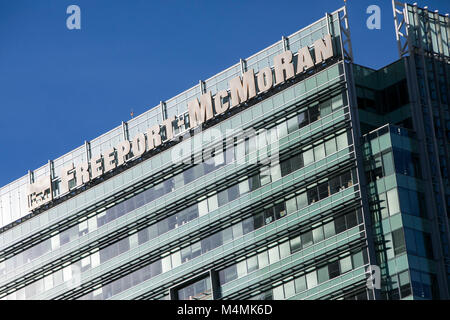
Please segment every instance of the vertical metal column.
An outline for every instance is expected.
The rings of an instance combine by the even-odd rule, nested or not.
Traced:
[[[247,71],[246,68],[247,70],[246,65],[246,61],[244,59],[240,59],[241,77],[242,75],[243,77],[243,74]]]

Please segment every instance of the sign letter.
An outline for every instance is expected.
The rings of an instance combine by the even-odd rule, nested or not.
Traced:
[[[366,10],[367,15],[368,14],[372,14],[367,18],[366,24],[367,28],[371,30],[376,29],[381,29],[381,10],[379,6],[377,5],[370,5]]]
[[[203,94],[200,98],[200,104],[197,98],[194,99],[188,102],[188,106],[189,116],[190,127],[193,128],[212,118],[213,116],[212,101],[211,92]]]
[[[331,34],[330,36],[329,34],[325,36],[323,40],[319,39],[314,42],[315,59],[315,63],[318,64],[322,63],[324,61],[333,56],[333,49],[331,39]]]
[[[288,50],[274,57],[274,62],[275,74],[276,84],[279,84],[293,77],[294,77],[294,67],[292,61],[293,56],[291,51]]]
[[[72,14],[67,18],[66,22],[66,25],[69,30],[77,29],[81,29],[81,11],[79,6],[75,5],[70,5],[69,7],[68,5],[66,12],[68,14]]]
[[[241,103],[245,102],[250,99],[256,96],[256,88],[255,83],[254,72],[252,68],[243,74],[242,82],[240,76],[234,78],[230,80],[231,104],[231,108],[235,107]]]

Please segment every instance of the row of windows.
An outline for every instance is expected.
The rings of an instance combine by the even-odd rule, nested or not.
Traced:
[[[400,208],[397,188],[394,188],[388,191],[380,193],[375,196],[371,197],[370,202],[370,210],[373,214],[373,221],[376,222],[394,215],[400,212]]]
[[[279,132],[281,132],[281,136],[284,136],[297,130],[305,126],[326,116],[339,108],[343,105],[342,95],[339,95],[321,102],[314,102],[309,105],[307,109],[297,114],[292,114],[288,116],[288,120],[277,126]]]
[[[379,179],[396,173],[418,178],[422,177],[421,176],[419,161],[419,156],[406,150],[395,148],[393,148],[393,155],[391,150],[373,156],[366,164],[365,168],[367,180],[368,183],[375,182]]]
[[[167,218],[138,232],[138,245],[142,244],[162,234],[194,219],[209,213],[243,195],[280,178],[279,166],[271,168],[267,174],[259,174],[251,177],[216,194],[211,196],[199,203],[188,208],[173,216]],[[316,186],[308,188],[306,191],[291,199],[285,202],[281,202],[272,207],[268,208],[252,217],[243,221],[242,228],[244,234],[245,234],[297,210],[337,192],[353,184],[352,174],[350,171],[333,178]],[[202,248],[208,247],[211,249],[220,246],[232,233],[227,228],[222,232],[223,236],[219,233],[202,240]],[[189,247],[182,250],[182,262],[189,259],[190,253]],[[285,171],[280,175],[284,176],[300,168],[296,165],[291,165],[289,171]],[[299,156],[295,156],[282,162],[282,163],[296,163]],[[239,236],[243,233],[235,230],[234,233]],[[192,253],[199,252],[195,249],[191,249]],[[211,244],[206,245],[207,241]],[[194,248],[198,245],[193,245]]]
[[[44,286],[33,283],[25,287],[25,294],[27,298],[51,289],[63,282],[71,280],[75,273],[82,273],[123,253],[158,236],[158,231],[165,232],[176,227],[176,224],[167,224],[173,216],[171,216],[134,234],[100,250],[85,258],[56,272],[52,275],[49,275],[40,282],[48,282]],[[221,245],[224,241],[232,239],[254,230],[255,226],[260,227],[259,215],[245,220],[236,225],[204,239],[167,257],[160,260],[162,272],[175,267],[197,256]],[[309,189],[295,198],[290,199],[286,204],[279,204],[271,209],[271,216],[268,208],[264,211],[266,218],[265,223],[270,223],[273,219],[285,216],[287,211],[299,209],[319,199],[319,187],[324,188],[324,183]],[[334,193],[353,184],[351,171],[330,179],[326,189]],[[259,174],[238,184],[236,196],[227,200],[231,201],[240,196],[255,189],[250,189],[249,185],[260,187],[263,183],[263,177]],[[217,194],[203,201],[204,205],[199,206],[200,210],[188,216],[193,219],[199,215],[203,215],[218,208]],[[265,184],[280,178],[280,165],[277,170],[271,170],[269,178]],[[232,186],[222,192],[233,190],[236,186]],[[288,162],[297,158],[293,157],[284,161]],[[321,199],[325,196],[325,192],[321,192]],[[247,187],[243,187],[247,180]],[[186,215],[182,221],[186,222]],[[66,273],[66,277],[60,276]],[[295,200],[298,205],[291,200]]]
[[[254,230],[257,224],[256,219],[256,215],[228,228],[210,236],[167,257],[165,261],[158,261],[164,265],[160,268],[173,268],[198,256],[220,246],[225,242],[233,240]],[[87,299],[107,299],[107,298],[129,288],[127,285],[133,282],[128,280],[124,281],[120,279],[112,283],[104,286],[102,291],[93,292],[84,296]],[[342,224],[345,224],[348,220],[349,226],[356,221],[356,218],[352,218],[350,215],[336,219],[335,231],[343,230]],[[147,266],[126,276],[131,279],[142,277],[142,282],[150,278],[149,274],[145,276],[141,273],[147,271]],[[281,218],[283,215],[275,215],[273,219]],[[288,215],[291,211],[287,209]],[[268,223],[273,222],[268,220],[266,222]],[[126,285],[116,285],[121,283]],[[292,205],[288,208],[293,209]],[[155,275],[159,275],[158,271]],[[287,203],[285,206],[288,207]]]
[[[297,294],[313,288],[320,284],[366,264],[368,260],[366,250],[363,250],[358,252],[336,260],[331,262],[324,266],[301,276],[293,279],[270,290],[251,298],[253,300],[282,300],[287,299]]]
[[[393,148],[394,155],[395,169],[397,173],[417,178],[421,178],[420,164],[419,155],[415,153],[410,152],[406,150],[397,148]]]
[[[387,151],[380,154],[375,155],[369,159],[371,160],[366,161],[365,169],[367,181],[368,183],[375,182],[379,179],[383,177],[389,176],[395,173],[394,168],[394,163],[392,155],[392,151]]]
[[[411,215],[422,217],[426,217],[426,201],[424,193],[399,187],[390,190],[386,192],[382,192],[371,198],[370,210],[373,212],[373,221],[378,222],[383,219],[385,219],[400,212]],[[401,208],[399,207],[401,202]]]
[[[411,286],[409,276],[409,271],[403,271],[401,273],[389,276],[386,284],[386,288],[382,288],[381,295],[382,300],[397,300],[405,298],[411,295],[412,291],[411,290]]]
[[[358,86],[356,87],[357,91],[357,98],[358,108],[372,112],[383,114],[389,113],[405,105],[409,102],[408,92],[406,79],[403,79],[398,82],[388,87],[381,90],[374,90],[369,88],[365,88]]]
[[[222,285],[246,275],[247,274],[256,270],[261,269],[284,258],[289,255],[292,254],[349,229],[357,225],[358,223],[358,216],[355,211],[344,216],[339,217],[323,225],[318,226],[313,229],[298,236],[294,237],[287,241],[260,253],[259,254],[246,259],[219,271],[220,284]],[[359,223],[362,223],[361,219]]]
[[[231,227],[227,228],[185,248],[181,249],[181,263],[186,262],[196,257],[220,246],[227,242],[260,228],[305,207],[308,203],[301,200],[306,193],[304,193],[285,201],[281,202],[254,215]],[[292,248],[293,252],[300,250],[329,237],[353,227],[362,222],[362,217],[353,212],[335,219],[322,226],[317,226],[312,230],[305,233],[301,236],[296,237],[292,241]],[[343,186],[348,186],[351,182],[351,175],[346,173],[336,178],[341,179]],[[172,258],[172,267],[177,266],[179,260],[176,252]],[[346,177],[350,181],[342,180]]]
[[[163,220],[139,232],[139,244],[156,237],[188,222],[198,217],[208,213],[227,203],[236,199],[241,195],[254,190],[266,184],[276,180],[280,177],[280,169],[282,177],[302,167],[304,162],[302,153],[282,162],[279,166],[272,167],[270,170],[262,170],[262,174],[255,175],[245,180],[201,201],[197,204],[192,205],[178,213]],[[69,242],[69,238],[71,234],[74,239],[80,234],[78,226],[74,226],[58,235],[55,236],[48,241],[42,242],[37,248],[42,249],[50,243],[50,247],[46,250],[40,251],[36,250],[35,252],[45,252],[58,248],[58,239],[60,245]],[[326,155],[339,148],[340,149],[347,145],[347,135],[345,132],[336,138],[332,138],[324,143],[312,149],[313,151],[325,149],[325,146],[333,145],[333,148],[328,146]],[[13,265],[8,265],[14,261],[10,259],[6,262],[0,263],[0,273],[5,273],[8,266],[13,269]],[[313,152],[312,157],[319,160],[323,154],[320,150],[319,153]],[[86,220],[83,224],[83,230],[82,234],[87,233],[87,228],[89,224]],[[314,190],[310,192],[311,197],[315,197],[310,201],[316,201],[318,196]],[[30,251],[28,250],[14,257],[19,261],[21,255],[25,255]],[[335,178],[332,189],[339,183]],[[101,254],[100,263],[108,260],[102,258],[103,254]],[[112,254],[105,253],[103,256],[112,257]],[[100,252],[107,252],[106,248]],[[114,250],[119,254],[121,251]],[[321,197],[325,196],[322,193]]]
[[[413,270],[411,270],[411,284],[414,296],[416,296],[425,299],[439,299],[439,287],[437,279],[435,274],[424,272]]]
[[[408,250],[408,254],[411,254],[430,259],[434,259],[432,242],[430,233],[426,232],[419,231],[414,229],[404,227],[404,232],[405,240]]]
[[[377,242],[382,246],[382,249],[378,250],[376,254],[377,258],[378,264],[381,265],[386,263],[386,259],[389,260],[394,258],[406,252],[406,246],[404,232],[402,227],[397,229],[383,235],[379,235],[375,237]]]
[[[230,241],[255,230],[255,215],[228,228],[206,238],[166,257],[153,263],[149,266],[144,267],[124,277],[102,287],[102,289],[90,293],[84,296],[83,299],[106,299],[125,290],[129,289],[132,284],[144,282],[152,277],[176,267],[207,252],[220,246],[226,242]],[[335,232],[344,231],[347,227],[346,222],[350,228],[358,218],[350,214],[336,219]],[[332,235],[331,224],[329,222],[327,234]],[[315,232],[316,236],[320,233]],[[153,272],[148,273],[149,270]]]
[[[347,294],[342,298],[337,300],[355,300],[359,301],[366,300],[373,300],[373,292],[367,289],[363,291],[358,293],[351,294]]]
[[[399,201],[401,204],[401,209],[402,213],[423,217],[427,217],[426,210],[426,199],[424,193],[399,187],[397,189],[398,191]]]
[[[14,270],[18,267],[34,260],[41,256],[77,239],[118,218],[187,184],[232,162],[237,160],[236,146],[232,146],[223,153],[219,153],[218,156],[210,158],[204,162],[197,164],[181,173],[150,188],[86,220],[54,236],[50,239],[45,240],[5,261],[0,262],[0,275]],[[275,131],[276,135],[280,138],[287,134],[289,128],[289,133],[310,123],[317,120],[326,108],[321,106],[333,105],[333,109],[342,106],[342,94],[319,104],[314,104],[300,114],[292,117],[278,125]],[[343,134],[342,137],[338,137],[338,149],[347,146],[347,138]],[[305,166],[315,160],[312,150],[305,155]],[[328,142],[329,153],[335,147],[335,142]],[[317,150],[317,159],[321,158],[323,153],[322,150]],[[270,140],[265,142],[269,144]]]
[[[449,56],[449,39],[450,39],[448,27],[448,22],[446,22],[447,17],[442,14],[435,16],[433,12],[426,9],[416,8],[409,4],[407,6],[408,12],[408,16],[411,26],[411,36],[413,45],[418,48],[422,47],[426,51],[433,53],[437,53],[445,56]],[[413,13],[417,11],[417,14]]]
[[[204,278],[177,290],[176,291],[176,298],[179,300],[211,300],[212,296],[211,281],[209,276]]]

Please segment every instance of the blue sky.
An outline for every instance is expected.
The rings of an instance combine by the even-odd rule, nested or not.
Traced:
[[[187,89],[244,58],[279,40],[282,35],[288,35],[342,6],[344,0],[288,1],[281,0],[273,1],[216,1],[72,0],[0,0],[0,148],[1,152],[0,187],[47,163],[48,159],[54,159],[109,130],[130,118],[130,109],[137,115]],[[398,58],[390,0],[347,0],[355,62],[375,68],[382,67]],[[381,7],[381,30],[369,30],[366,26],[366,7],[375,3]],[[81,30],[67,30],[66,25],[66,7],[76,3],[81,9]],[[428,5],[429,9],[438,9],[443,13],[450,12],[450,1],[446,0],[417,1],[419,6]],[[270,21],[270,25],[262,25],[262,21]]]

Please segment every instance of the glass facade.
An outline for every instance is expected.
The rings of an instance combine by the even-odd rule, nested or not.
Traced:
[[[116,299],[166,299],[189,300],[232,299],[270,300],[291,299],[425,299],[448,298],[448,221],[446,209],[450,202],[447,173],[448,75],[450,70],[448,59],[434,59],[415,52],[377,71],[350,62],[343,37],[346,14],[344,7],[205,81],[43,167],[0,189],[0,299],[72,299],[93,300]],[[274,69],[274,58],[288,50],[294,52],[293,65],[298,66],[298,49],[311,46],[328,34],[332,35],[333,57],[277,85],[245,103],[203,123],[198,130],[190,129],[187,102],[199,98],[207,89],[213,96],[228,88],[230,80],[250,69],[257,75],[267,68]],[[71,163],[81,163],[141,133],[171,116],[181,119],[172,129],[183,138],[141,156],[106,176],[65,195],[61,191],[60,169]],[[54,199],[48,204],[32,211],[27,208],[26,189],[28,182],[50,174]],[[449,33],[435,31],[441,36],[420,43],[437,54],[448,57],[448,43],[440,39]],[[426,23],[428,30],[448,29],[448,20],[439,15]],[[380,286],[367,286],[368,266],[379,267]],[[174,154],[177,147],[190,149],[189,161],[175,161]],[[405,6],[412,20],[424,15],[413,7]],[[213,141],[207,138],[218,132],[227,134]],[[418,37],[424,30],[409,33]]]

